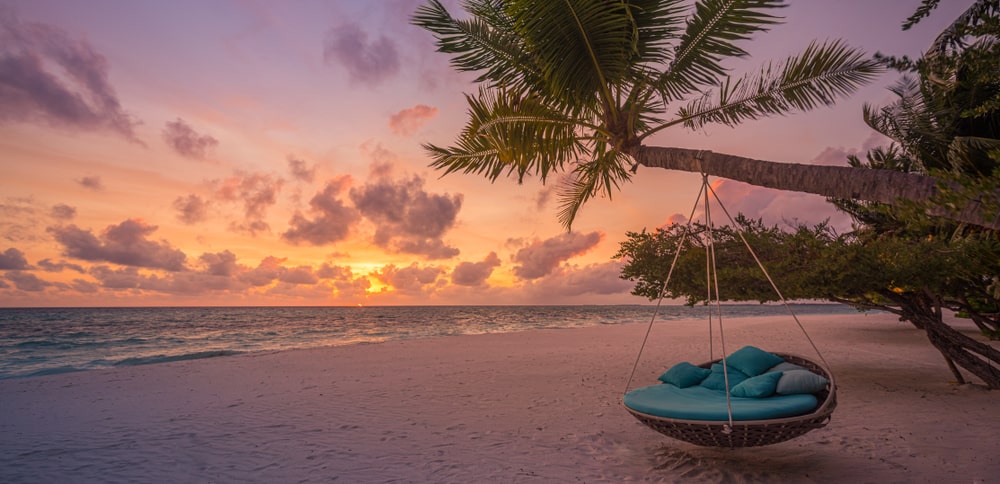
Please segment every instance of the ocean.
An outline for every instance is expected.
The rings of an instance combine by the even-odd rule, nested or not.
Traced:
[[[313,347],[378,343],[392,340],[520,331],[547,328],[573,328],[599,325],[649,322],[655,308],[651,305],[621,305],[617,306],[437,306],[377,307],[158,307],[136,308],[0,308],[0,379],[21,378],[69,372],[231,355],[242,353]],[[725,306],[723,317],[786,315],[787,309],[779,305],[737,304]],[[706,317],[706,307],[662,306],[656,319],[665,321]],[[795,314],[849,314],[857,311],[847,306],[832,304],[792,304]]]

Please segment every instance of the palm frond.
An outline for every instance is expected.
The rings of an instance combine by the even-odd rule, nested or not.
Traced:
[[[778,114],[787,114],[794,111],[807,111],[821,105],[832,105],[838,97],[849,95],[862,85],[873,79],[883,68],[875,61],[865,57],[863,53],[849,47],[838,41],[830,43],[812,44],[799,56],[794,56],[779,64],[764,66],[759,73],[750,74],[735,81],[727,77],[718,90],[718,97],[713,97],[711,92],[680,109],[678,113],[678,120],[670,124],[681,122],[689,128],[698,128],[709,123],[719,123],[732,126],[746,120]]]
[[[608,2],[604,0],[515,0],[506,5],[506,10],[515,21],[515,29],[524,40],[526,47],[537,60],[546,88],[546,93],[573,106],[583,105],[594,106],[600,104],[614,106],[610,88],[623,82],[630,71],[630,59],[634,58],[635,27],[624,2]]]
[[[481,72],[475,82],[516,87],[536,83],[542,74],[525,51],[523,40],[512,31],[513,21],[493,2],[481,0],[468,2],[467,6],[475,15],[468,19],[454,19],[438,0],[429,0],[428,4],[420,6],[411,18],[411,23],[430,31],[435,35],[438,52],[452,54],[451,63],[458,71]]]
[[[779,23],[779,17],[765,13],[766,10],[784,7],[782,0],[704,0],[695,4],[695,12],[689,20],[686,29],[676,49],[674,57],[668,68],[659,78],[658,87],[665,102],[682,98],[702,86],[717,85],[720,77],[724,76],[726,71],[719,62],[727,57],[745,57],[748,53],[735,43],[747,39],[757,32],[766,31],[768,26]]]
[[[630,180],[630,174],[626,167],[630,162],[629,158],[620,152],[598,149],[596,157],[591,161],[578,164],[559,191],[559,205],[558,220],[565,228],[570,229],[582,206],[588,201],[596,196],[603,195],[610,199],[613,193],[619,188],[621,184]]]
[[[482,88],[477,96],[466,95],[469,106],[469,120],[453,147],[445,148],[429,144],[423,146],[432,159],[430,166],[443,171],[445,175],[455,172],[482,175],[493,181],[503,175],[517,175],[519,182],[527,175],[537,175],[544,181],[550,173],[560,170],[567,163],[586,151],[577,132],[580,122],[546,105],[536,97],[524,97],[506,90]]]

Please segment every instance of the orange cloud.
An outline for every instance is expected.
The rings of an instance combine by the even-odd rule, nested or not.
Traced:
[[[438,108],[427,106],[422,104],[418,104],[411,108],[403,110],[395,114],[390,117],[389,126],[394,133],[401,136],[407,136],[414,133],[429,120],[436,116],[438,112]]]

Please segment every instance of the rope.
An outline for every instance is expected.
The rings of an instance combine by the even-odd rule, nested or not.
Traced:
[[[643,351],[648,339],[666,293],[667,286],[671,278],[682,248],[690,231],[692,221],[694,214],[703,195],[707,196],[704,184],[699,190],[696,200],[689,216],[673,259],[667,275],[660,289],[658,300],[643,339],[622,395],[628,392]]]
[[[732,433],[733,419],[731,398],[726,357],[727,352],[724,333],[724,326],[722,321],[721,298],[721,293],[719,288],[714,239],[714,226],[711,215],[709,191],[714,194],[708,182],[708,175],[702,172],[703,182],[703,190],[707,190],[704,202],[705,217],[707,230],[706,253],[710,263],[708,263],[709,269],[706,273],[706,283],[708,287],[709,317],[709,324],[711,329],[711,296],[713,284],[715,289],[715,300],[720,331],[720,338],[722,354],[722,363],[728,418],[728,425],[724,429],[724,433]]]
[[[730,222],[736,229],[736,231],[742,241],[767,279],[773,289],[802,332],[809,343],[825,366],[829,372],[830,366],[788,303],[762,263],[755,252],[747,241],[742,232],[714,190],[709,185],[705,185],[707,189],[716,200]]]

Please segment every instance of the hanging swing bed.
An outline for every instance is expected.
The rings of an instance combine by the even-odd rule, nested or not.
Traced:
[[[804,357],[788,353],[771,353],[752,346],[746,346],[726,356],[726,343],[722,317],[709,198],[713,196],[733,227],[738,227],[703,174],[703,183],[660,292],[660,296],[627,383],[622,402],[626,409],[642,423],[666,436],[701,446],[734,448],[770,445],[786,441],[825,426],[830,420],[836,405],[836,384],[828,364],[740,231],[739,237],[816,353],[821,364]],[[705,236],[709,339],[709,361],[699,365],[683,362],[676,364],[659,377],[660,384],[630,390],[631,384],[684,243],[690,233],[692,217],[704,196]],[[713,318],[717,321],[723,357],[713,359]]]

